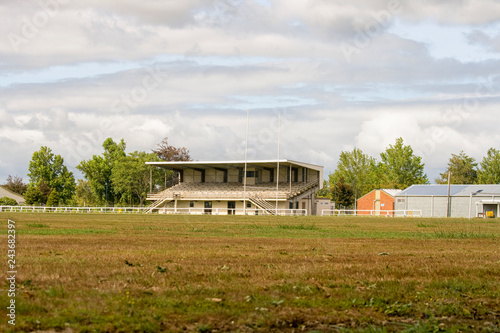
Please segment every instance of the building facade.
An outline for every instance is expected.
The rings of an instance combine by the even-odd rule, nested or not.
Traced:
[[[400,210],[421,210],[423,217],[462,217],[466,218],[479,217],[500,217],[500,185],[450,185],[449,196],[448,193],[448,185],[413,185],[396,195],[395,209]]]
[[[331,199],[329,198],[325,198],[317,197],[316,200],[316,214],[314,215],[323,215],[323,211],[331,211],[335,210],[335,202],[331,201]]]
[[[251,215],[266,214],[285,214],[294,213],[306,215],[316,214],[315,192],[320,189],[323,183],[323,167],[306,163],[288,160],[264,160],[262,161],[233,161],[201,162],[197,161],[183,162],[146,162],[149,166],[171,170],[177,173],[178,180],[177,184],[158,193],[151,193],[146,200],[154,201],[150,207],[150,212],[169,213],[214,214],[222,215],[243,214]]]
[[[394,216],[395,204],[395,196],[402,190],[392,189],[377,189],[368,193],[362,197],[357,200],[357,215],[371,215]]]

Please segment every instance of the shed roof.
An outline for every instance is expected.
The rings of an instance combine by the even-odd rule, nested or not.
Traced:
[[[23,196],[13,192],[6,188],[2,186],[0,186],[0,198],[7,197],[14,199],[19,204],[24,204],[25,202],[25,200]]]
[[[279,160],[249,160],[245,162],[244,160],[220,161],[174,161],[146,162],[146,164],[153,165],[169,169],[182,169],[184,168],[189,169],[194,167],[199,168],[228,167],[228,168],[241,167],[245,165],[245,163],[250,167],[276,167],[278,161],[282,167],[293,165],[294,166],[301,166],[323,172],[323,167],[318,165],[285,159],[281,159]]]
[[[234,168],[242,168],[246,163],[249,168],[275,168],[278,164],[282,167],[302,167],[318,171],[319,173],[319,185],[320,189],[323,188],[323,166],[308,163],[285,159],[276,160],[250,160],[246,161],[242,160],[224,161],[174,161],[146,162],[147,165],[151,165],[169,170],[175,170],[173,171],[188,169],[203,169]]]
[[[386,192],[388,194],[393,197],[394,197],[402,191],[398,189],[382,189],[382,191]]]
[[[450,185],[450,196],[464,196],[477,195],[500,194],[500,185],[494,185],[487,184],[483,185]],[[429,185],[413,185],[404,190],[395,196],[447,196],[448,190],[448,184],[439,185],[435,184]]]
[[[363,196],[357,199],[358,201],[361,200],[367,196],[371,193],[377,191],[382,191],[389,195],[389,196],[394,197],[399,193],[402,191],[398,189],[374,189]]]
[[[500,185],[469,185],[464,189],[455,195],[460,196],[470,196],[471,192],[473,195],[488,194],[500,194]]]

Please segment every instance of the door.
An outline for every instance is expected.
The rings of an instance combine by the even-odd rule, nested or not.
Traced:
[[[205,201],[204,204],[204,213],[207,214],[212,214],[212,201]]]
[[[228,215],[235,215],[235,211],[236,203],[235,201],[228,201],[227,207],[228,209]]]

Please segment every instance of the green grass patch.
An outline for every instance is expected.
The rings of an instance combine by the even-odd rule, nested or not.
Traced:
[[[40,223],[28,223],[27,226],[31,228],[49,228],[50,226],[48,224]]]
[[[280,224],[276,227],[278,227],[278,229],[291,230],[319,230],[319,228],[314,224]]]
[[[492,233],[486,232],[466,230],[442,230],[434,232],[434,238],[439,239],[495,239],[498,237]]]
[[[15,331],[136,332],[378,332],[498,331],[500,301],[499,224],[486,220],[365,217],[190,216],[99,214],[72,214],[0,213],[0,219],[16,221],[16,262],[18,269],[16,308],[19,314]],[[9,304],[7,293],[0,293],[0,304]],[[0,325],[0,331],[11,329],[4,320]],[[7,309],[2,307],[0,315],[6,319]],[[8,228],[1,228],[0,233],[5,235]]]
[[[438,226],[434,224],[418,223],[417,222],[417,227],[422,228],[433,228]]]
[[[88,229],[21,229],[16,232],[20,235],[86,235],[111,234],[115,234],[118,232],[115,230],[110,230]]]

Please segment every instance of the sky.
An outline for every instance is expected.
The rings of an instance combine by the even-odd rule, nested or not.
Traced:
[[[400,136],[421,157],[431,182],[443,172],[450,157],[463,151],[480,162],[490,147],[500,149],[500,2],[493,0],[357,0],[353,1],[321,0],[90,0],[33,0],[19,1],[9,0],[0,2],[0,181],[4,183],[8,175],[20,176],[28,183],[28,165],[34,152],[46,145],[63,158],[78,179],[84,177],[75,167],[82,161],[102,153],[102,142],[109,137],[127,142],[127,151],[150,151],[167,136],[170,145],[189,148],[193,160],[243,160],[245,156],[247,113],[249,109],[248,159],[274,159],[279,157],[325,166],[325,176],[335,170],[340,152],[356,147],[380,161],[380,154]]]

